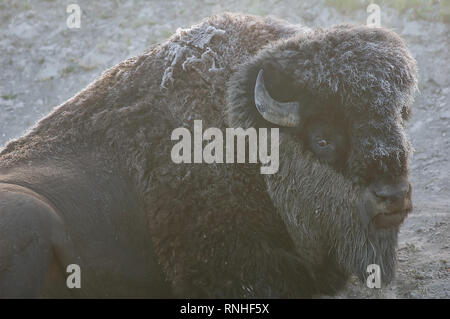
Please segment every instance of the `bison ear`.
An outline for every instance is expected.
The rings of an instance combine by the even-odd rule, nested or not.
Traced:
[[[265,120],[277,125],[287,127],[295,127],[299,126],[301,121],[300,116],[300,102],[280,102],[271,97],[265,86],[263,74],[263,69],[260,69],[257,77],[254,90],[254,100],[257,110]]]

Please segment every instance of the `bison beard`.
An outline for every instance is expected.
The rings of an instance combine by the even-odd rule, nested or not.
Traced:
[[[409,146],[402,125],[409,115],[416,83],[415,62],[398,36],[388,30],[346,26],[313,30],[273,19],[223,13],[188,29],[181,29],[166,42],[139,56],[125,61],[107,71],[91,85],[53,111],[24,136],[8,144],[0,154],[0,296],[147,297],[173,296],[182,297],[309,297],[319,294],[331,294],[342,288],[351,273],[365,279],[367,265],[380,264],[382,283],[387,284],[394,276],[398,224],[386,229],[377,229],[372,221],[375,214],[410,210],[410,188],[407,182]],[[191,127],[195,119],[202,120],[205,127],[280,128],[280,167],[277,174],[261,176],[259,164],[176,164],[171,161],[171,132],[178,127]],[[334,118],[334,114],[343,118],[350,142],[350,149],[344,165],[338,170],[320,160],[304,147],[298,134],[309,118]],[[65,267],[73,263],[80,265],[83,276],[81,289],[69,291],[65,285]],[[299,112],[288,121],[278,117],[281,108],[265,117],[261,112],[285,105]],[[267,86],[258,86],[263,95],[255,97],[255,84],[262,69]]]
[[[371,264],[378,264],[381,269],[381,277],[385,285],[393,279],[395,268],[395,257],[398,229],[375,230],[372,225],[366,227],[362,226],[360,220],[362,196],[362,190],[347,180],[340,174],[326,165],[317,162],[308,155],[298,156],[305,153],[297,143],[288,142],[279,147],[287,151],[284,158],[281,162],[279,174],[266,177],[269,193],[278,211],[285,212],[282,216],[301,256],[310,256],[309,260],[317,270],[326,267],[321,271],[339,274],[344,278],[351,273],[356,274],[363,282],[367,277],[367,266]],[[318,243],[324,243],[320,250],[314,250]],[[297,185],[309,185],[299,189]],[[292,174],[292,172],[301,172],[301,174]]]

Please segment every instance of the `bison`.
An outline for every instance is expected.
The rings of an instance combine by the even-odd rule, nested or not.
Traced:
[[[408,160],[411,150],[403,125],[410,115],[416,84],[416,65],[401,38],[387,29],[348,25],[311,29],[272,18],[227,13],[210,17],[188,29],[180,29],[165,42],[104,72],[97,80],[42,119],[25,135],[8,143],[0,153],[0,297],[119,297],[294,298],[333,294],[343,287],[350,275],[355,274],[364,281],[368,264],[378,264],[383,284],[390,283],[395,273],[395,251],[400,224],[411,210],[411,186],[408,180]],[[194,120],[202,120],[205,127],[228,128],[267,128],[279,130],[279,171],[273,174],[260,174],[261,163],[174,163],[171,159],[171,131],[181,127],[191,129]],[[81,288],[68,287],[66,269],[75,263],[81,271]]]

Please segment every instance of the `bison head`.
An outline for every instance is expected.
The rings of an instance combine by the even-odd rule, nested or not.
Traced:
[[[229,125],[233,127],[280,127],[280,167],[277,174],[264,176],[268,192],[279,214],[283,218],[300,254],[321,269],[337,270],[345,274],[355,273],[362,279],[367,276],[367,265],[378,264],[381,268],[381,281],[386,284],[393,278],[395,266],[395,249],[400,224],[411,210],[411,186],[408,180],[408,160],[411,150],[403,126],[409,115],[416,83],[416,66],[403,41],[394,33],[385,29],[343,25],[324,30],[320,29],[279,41],[266,47],[238,69],[229,82],[227,108]]]

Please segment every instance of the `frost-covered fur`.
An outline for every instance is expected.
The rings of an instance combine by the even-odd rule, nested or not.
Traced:
[[[89,174],[99,173],[93,168],[106,162],[110,170],[120,172],[138,202],[136,211],[144,211],[145,219],[133,211],[126,212],[130,217],[147,224],[158,260],[175,295],[181,297],[309,297],[316,294],[332,293],[341,288],[350,272],[363,277],[368,263],[381,264],[385,283],[391,279],[394,272],[397,229],[379,232],[361,227],[358,212],[362,188],[373,173],[407,175],[407,159],[410,149],[401,124],[407,118],[416,82],[414,61],[398,36],[388,30],[363,27],[341,26],[323,30],[313,30],[274,19],[232,14],[223,14],[211,17],[189,29],[180,29],[166,42],[137,57],[127,60],[107,71],[96,81],[43,119],[26,135],[8,144],[0,154],[0,181],[12,182],[25,181],[37,192],[46,193],[39,181],[51,179],[51,165],[72,166],[85,154],[97,163],[86,161],[82,165]],[[302,99],[318,106],[306,112],[325,114],[339,113],[349,121],[352,149],[348,165],[343,173],[319,162],[303,149],[295,129],[280,129],[280,170],[276,175],[260,176],[258,165],[242,164],[174,164],[170,159],[172,129],[182,126],[192,129],[194,119],[203,119],[203,127],[269,127],[254,109],[252,90],[259,67],[267,68],[268,89],[280,100]],[[48,167],[26,175],[10,174],[19,167],[36,165]],[[106,184],[97,191],[114,198],[114,188]],[[47,196],[64,198],[68,194],[56,193]]]

